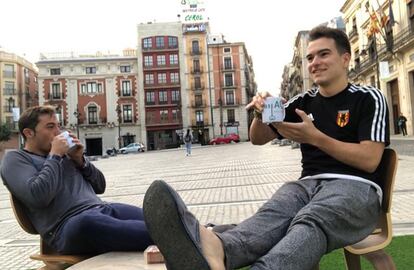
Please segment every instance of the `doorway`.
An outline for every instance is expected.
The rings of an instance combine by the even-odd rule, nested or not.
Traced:
[[[400,132],[398,126],[397,120],[400,114],[399,92],[398,83],[398,79],[394,79],[396,80],[393,80],[388,83],[390,92],[391,100],[391,107],[392,105],[391,111],[393,120],[394,134],[399,134]]]
[[[101,156],[102,154],[102,138],[88,138],[90,139],[86,139],[86,155],[89,156]]]

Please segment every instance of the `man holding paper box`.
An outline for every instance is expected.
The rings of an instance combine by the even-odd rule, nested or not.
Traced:
[[[151,236],[163,254],[170,270],[215,269],[235,269],[249,265],[251,270],[265,269],[302,270],[310,269],[328,252],[360,241],[374,230],[379,214],[382,192],[377,183],[376,169],[381,159],[384,148],[389,144],[389,131],[388,112],[385,98],[378,89],[353,85],[348,82],[348,67],[351,57],[350,45],[346,34],[339,30],[325,27],[315,27],[309,34],[309,43],[307,51],[308,70],[317,87],[295,97],[285,104],[285,117],[283,122],[262,123],[261,114],[267,98],[271,96],[267,93],[258,93],[247,107],[257,112],[250,130],[250,137],[253,144],[262,145],[277,137],[290,139],[301,143],[303,171],[299,180],[286,183],[251,217],[229,231],[218,234],[203,228],[188,210],[176,192],[162,181],[155,181],[147,191],[144,201],[144,216]],[[177,250],[181,251],[181,256],[176,255]]]

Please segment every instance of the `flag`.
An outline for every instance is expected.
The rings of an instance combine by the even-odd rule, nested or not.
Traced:
[[[370,13],[370,24],[368,30],[367,35],[370,36],[372,35],[380,32],[380,28],[378,18],[375,12],[375,11],[371,12]]]
[[[389,16],[388,25],[392,27],[395,23],[395,20],[392,8],[392,4],[390,0],[389,5]]]

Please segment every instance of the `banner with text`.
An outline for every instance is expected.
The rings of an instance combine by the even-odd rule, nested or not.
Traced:
[[[204,1],[202,0],[180,0],[180,14],[181,22],[185,24],[195,24],[205,22],[207,21],[207,19]]]

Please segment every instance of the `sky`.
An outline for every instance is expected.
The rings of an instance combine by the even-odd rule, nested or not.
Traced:
[[[121,51],[125,48],[135,48],[137,43],[137,24],[149,22],[166,22],[177,21],[177,15],[180,11],[180,0],[118,0],[114,1],[104,0],[14,0],[1,3],[0,30],[0,47],[24,57],[33,62],[38,61],[40,52],[74,52]],[[340,9],[346,0],[296,0],[284,1],[262,0],[203,0],[212,34],[223,34],[226,42],[245,42],[248,53],[253,59],[256,80],[259,91],[269,91],[277,95],[282,78],[283,67],[292,60],[294,42],[298,31],[310,29],[319,24],[341,15]]]

